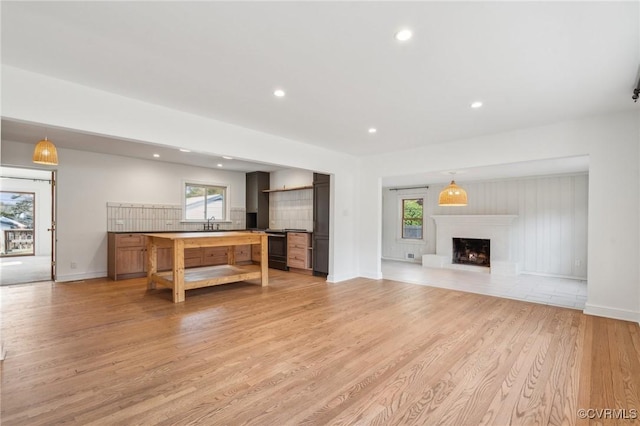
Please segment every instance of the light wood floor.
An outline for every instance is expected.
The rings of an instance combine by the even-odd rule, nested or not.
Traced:
[[[425,425],[588,424],[579,418],[578,409],[616,409],[617,416],[632,417],[640,410],[640,328],[637,324],[588,316],[574,310],[385,280],[358,279],[339,284],[327,284],[318,278],[271,270],[270,288],[241,283],[189,291],[184,303],[172,304],[170,290],[146,290],[144,279],[121,281],[98,280],[66,284],[31,284],[0,288],[2,299],[2,339],[8,355],[2,365],[2,425],[132,425],[136,424],[273,425]],[[640,420],[600,420],[591,424],[640,424]]]

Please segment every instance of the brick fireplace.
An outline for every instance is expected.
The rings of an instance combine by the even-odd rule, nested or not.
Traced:
[[[422,265],[426,267],[433,267],[459,269],[489,272],[496,275],[518,275],[518,264],[513,259],[512,247],[511,224],[518,215],[432,215],[436,225],[436,253],[422,256]],[[454,239],[471,240],[490,240],[490,266],[478,264],[474,265],[473,262],[461,263],[454,263]]]

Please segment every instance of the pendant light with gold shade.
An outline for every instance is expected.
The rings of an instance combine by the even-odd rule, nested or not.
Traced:
[[[451,183],[440,192],[439,197],[439,206],[467,206],[467,194],[465,190],[457,185],[453,179],[452,179]],[[453,175],[456,173],[452,172],[450,173]]]
[[[45,139],[39,141],[35,148],[33,156],[33,162],[38,164],[53,165],[58,165],[58,160],[57,151],[55,145],[45,137]]]

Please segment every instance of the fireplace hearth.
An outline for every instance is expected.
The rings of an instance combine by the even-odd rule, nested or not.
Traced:
[[[454,238],[452,240],[452,263],[479,266],[490,267],[490,239],[460,238]]]

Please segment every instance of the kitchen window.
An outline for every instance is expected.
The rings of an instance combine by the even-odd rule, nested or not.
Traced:
[[[423,239],[423,224],[424,202],[424,198],[409,198],[405,199],[402,199],[402,239],[421,240]]]
[[[195,221],[199,222],[208,221],[217,221],[215,222],[227,221],[229,216],[228,199],[229,187],[225,185],[215,184],[207,184],[195,182],[185,182],[183,188],[183,217],[185,221]]]

